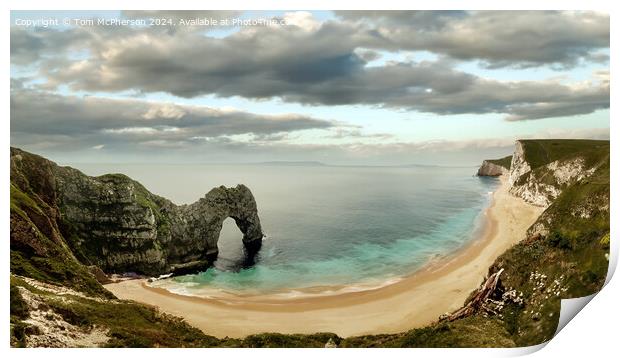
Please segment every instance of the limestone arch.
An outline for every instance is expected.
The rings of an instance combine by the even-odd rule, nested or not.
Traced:
[[[240,184],[232,188],[221,186],[213,189],[207,193],[205,197],[187,207],[186,211],[188,218],[188,227],[198,229],[189,235],[193,236],[198,235],[204,238],[206,244],[203,253],[212,259],[217,257],[219,252],[218,243],[223,223],[227,218],[232,218],[243,235],[242,240],[246,256],[246,264],[253,263],[255,255],[261,249],[263,235],[255,199],[249,189],[244,185]]]

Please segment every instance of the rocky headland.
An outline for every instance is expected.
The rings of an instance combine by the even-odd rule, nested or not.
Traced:
[[[484,160],[477,173],[478,176],[499,176],[509,172],[512,156],[508,156],[497,160]]]
[[[96,177],[88,176],[73,168],[60,166],[39,156],[11,147],[11,195],[12,201],[11,222],[11,247],[23,255],[37,254],[45,257],[47,253],[37,238],[43,236],[67,251],[83,264],[93,265],[107,273],[134,272],[140,274],[155,275],[181,271],[193,271],[204,269],[217,256],[218,250],[217,244],[223,221],[229,217],[233,218],[243,234],[243,242],[247,252],[251,256],[260,248],[263,236],[255,200],[250,190],[244,184],[232,188],[220,187],[214,188],[192,205],[177,205],[166,199],[151,193],[139,183],[122,174],[109,174]]]

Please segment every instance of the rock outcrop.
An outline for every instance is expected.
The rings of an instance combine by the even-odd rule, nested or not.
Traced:
[[[478,170],[477,175],[480,176],[499,176],[503,174],[508,172],[508,169],[499,165],[495,164],[488,160],[484,160],[482,165],[481,166]]]
[[[519,178],[524,174],[531,171],[531,169],[529,165],[525,159],[524,150],[522,141],[517,140],[515,143],[515,150],[513,154],[511,163],[510,167],[509,184],[512,187]]]
[[[478,170],[477,175],[480,176],[499,176],[508,173],[510,169],[512,156],[508,156],[500,159],[490,160],[484,160],[481,166]]]
[[[68,246],[75,257],[85,265],[95,265],[109,273],[132,272],[153,275],[171,272],[195,271],[206,267],[218,253],[217,244],[223,221],[229,217],[233,218],[243,234],[243,240],[248,256],[253,256],[260,247],[263,236],[255,200],[250,190],[244,184],[232,188],[220,187],[212,189],[201,199],[190,205],[176,205],[170,201],[151,193],[139,183],[122,174],[110,174],[97,177],[90,177],[73,168],[60,166],[43,158],[11,147],[11,184],[26,198],[35,197],[44,203],[48,212],[40,218],[42,225],[35,225],[38,232],[61,245]],[[11,223],[11,244],[22,245],[30,240],[26,234],[15,231]]]

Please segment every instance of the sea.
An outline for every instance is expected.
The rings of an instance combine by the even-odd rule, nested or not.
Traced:
[[[338,287],[342,290],[359,290],[387,285],[413,273],[431,261],[450,255],[481,236],[482,216],[499,181],[493,178],[475,176],[476,167],[409,166],[403,167],[329,166],[315,163],[268,163],[264,164],[172,164],[168,165],[124,164],[71,164],[87,174],[123,173],[139,181],[149,190],[178,204],[188,204],[197,200],[212,188],[219,185],[233,186],[241,182],[250,188],[255,197],[265,238],[253,266],[244,265],[242,235],[231,218],[224,222],[218,245],[219,255],[213,266],[204,272],[161,280],[153,284],[176,293],[199,296],[217,291],[237,295],[272,294],[296,295],[313,289]]]

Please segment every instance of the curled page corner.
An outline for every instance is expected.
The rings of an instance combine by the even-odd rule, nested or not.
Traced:
[[[529,355],[537,352],[542,349],[547,345],[549,341],[547,341],[540,344],[529,346],[514,348],[502,348],[503,352],[503,356],[508,357],[519,357]]]
[[[582,297],[567,299],[562,299],[561,302],[560,314],[557,328],[554,334],[554,338],[598,293],[598,292],[591,295]],[[505,356],[525,356],[536,352],[544,348],[551,340],[550,340],[537,345],[510,349]],[[609,278],[613,275],[612,265],[610,259],[610,267],[605,285],[603,287],[609,282]]]
[[[610,281],[613,276],[617,266],[618,254],[618,246],[615,240],[611,240],[610,243],[608,271],[605,282],[602,288],[597,292],[588,296],[561,300],[561,305],[559,321],[554,337],[590,302]]]
[[[560,315],[558,325],[554,336],[558,334],[584,307],[595,297],[597,293],[587,296],[568,299],[562,299],[561,304]]]

